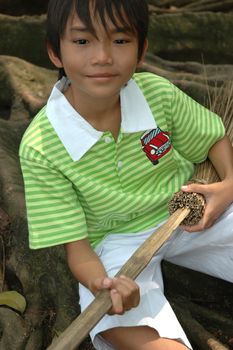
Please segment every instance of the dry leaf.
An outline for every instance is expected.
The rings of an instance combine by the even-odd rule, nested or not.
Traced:
[[[22,313],[25,311],[26,305],[26,301],[24,297],[19,293],[15,291],[7,291],[5,292],[1,292],[0,295],[0,306],[7,306],[21,313]]]

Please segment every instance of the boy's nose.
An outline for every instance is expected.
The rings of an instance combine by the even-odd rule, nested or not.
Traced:
[[[108,64],[112,64],[113,61],[111,49],[110,45],[99,43],[100,44],[96,46],[96,49],[93,55],[92,62],[92,64],[98,64],[103,65]]]

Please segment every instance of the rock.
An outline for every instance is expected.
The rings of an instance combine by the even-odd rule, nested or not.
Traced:
[[[37,14],[35,15],[46,13],[47,8],[48,0],[42,0],[35,2],[33,2],[29,0],[0,0],[0,13],[17,16],[24,15],[32,15]]]
[[[157,0],[148,0],[149,7],[152,13],[156,13],[160,14],[167,13],[176,13],[199,12],[211,12],[209,11],[218,12],[225,12],[233,10],[233,0],[161,0],[163,1]]]
[[[231,34],[233,19],[233,13],[222,13],[202,12],[200,13],[194,13],[155,15],[151,15],[149,35],[149,49],[152,54],[174,61],[195,61],[216,64],[233,64],[233,42],[231,38]],[[4,15],[0,15],[0,36],[5,39],[0,42],[0,54],[5,55],[17,56],[37,65],[49,68],[53,68],[47,56],[45,41],[45,15],[37,16],[27,16],[15,17]]]
[[[151,52],[163,58],[175,61],[194,61],[217,64],[224,63],[233,63],[233,43],[232,39],[233,13],[222,13],[202,12],[200,13],[191,13],[156,15],[152,15],[150,20],[149,43]]]
[[[144,62],[141,67],[140,71],[149,71],[167,78],[193,98],[200,103],[206,106],[209,106],[209,95],[215,96],[221,87],[228,81],[230,82],[233,78],[233,65],[229,64],[205,64],[193,61],[181,62],[176,62],[163,59],[153,54],[148,53]]]
[[[71,276],[65,261],[65,255],[63,247],[56,247],[45,250],[31,251],[28,246],[28,234],[25,207],[23,183],[18,158],[18,149],[21,138],[26,126],[24,122],[13,122],[0,119],[0,168],[1,210],[8,214],[10,222],[8,229],[1,230],[0,234],[3,240],[6,252],[5,267],[5,280],[9,290],[15,290],[24,295],[27,302],[27,308],[24,316],[18,315],[14,311],[1,310],[0,334],[1,332],[0,348],[10,350],[10,345],[5,348],[5,344],[12,344],[12,350],[40,350],[46,348],[54,336],[63,330],[74,318],[79,313],[78,294],[76,283]]]
[[[18,58],[7,56],[0,56],[0,118],[17,121],[22,120],[27,120],[33,117],[37,112],[46,102],[52,87],[57,78],[57,72],[36,66]]]
[[[52,66],[50,63],[46,50],[45,29],[45,15],[37,16],[26,16],[16,17],[5,15],[0,14],[0,37],[5,39],[0,41],[0,54],[3,55],[17,56],[37,65],[51,68]]]
[[[232,295],[233,291],[233,284],[189,269],[172,264],[168,262],[163,262],[163,266],[165,293],[176,313],[181,323],[195,350],[217,350],[230,349],[233,332],[233,323],[232,319],[233,311]]]

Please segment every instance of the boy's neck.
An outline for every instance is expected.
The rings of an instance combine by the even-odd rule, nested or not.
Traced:
[[[82,99],[77,99],[72,92],[72,89],[68,89],[64,94],[69,102],[78,113],[90,124],[97,130],[102,131],[110,131],[112,134],[115,140],[117,140],[120,128],[121,122],[121,117],[120,96],[115,96],[111,99],[95,99],[86,101],[82,101]]]

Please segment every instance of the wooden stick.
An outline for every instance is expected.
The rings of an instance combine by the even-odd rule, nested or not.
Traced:
[[[96,296],[94,300],[71,324],[49,347],[48,350],[75,350],[78,346],[87,336],[91,330],[102,318],[112,306],[109,290],[101,290]],[[190,212],[190,209],[186,208],[182,208],[175,211],[164,224],[159,227],[134,253],[115,276],[125,275],[133,279],[135,279],[148,264],[156,252],[171,236],[173,232]]]

